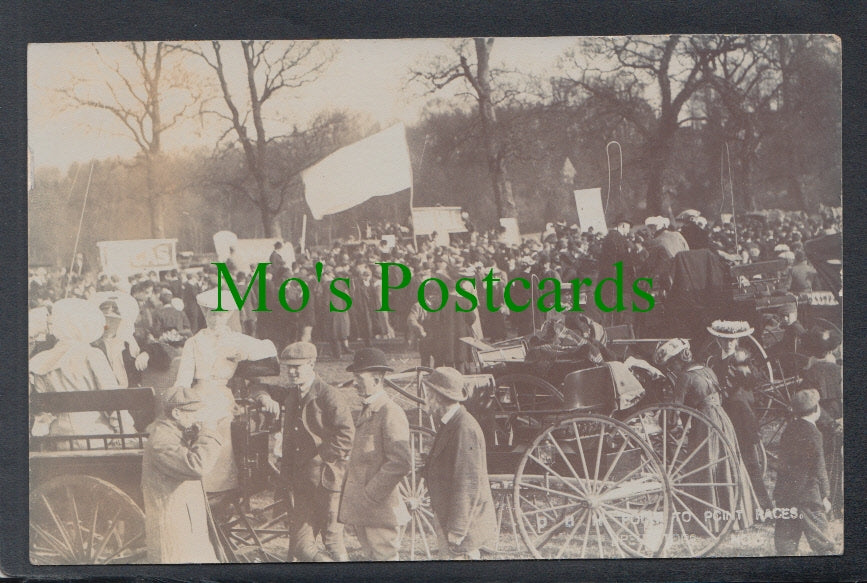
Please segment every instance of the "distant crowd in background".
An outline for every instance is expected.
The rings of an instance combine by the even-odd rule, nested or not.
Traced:
[[[673,257],[681,250],[709,249],[733,264],[746,264],[783,258],[788,264],[787,284],[792,292],[812,291],[817,273],[806,258],[804,242],[841,229],[841,217],[830,212],[809,216],[804,213],[773,211],[765,216],[740,216],[733,222],[712,224],[695,210],[681,213],[676,222],[656,215],[635,226],[625,217],[616,218],[607,236],[562,222],[548,223],[539,237],[524,237],[520,244],[505,242],[505,230],[478,231],[466,217],[468,232],[453,237],[449,246],[436,245],[432,237],[420,237],[415,249],[406,226],[384,222],[369,224],[361,235],[372,238],[359,241],[356,232],[325,247],[301,249],[286,243],[272,253],[267,276],[268,312],[256,312],[258,285],[240,312],[240,332],[272,340],[279,349],[299,339],[328,346],[334,358],[349,352],[349,341],[359,341],[368,346],[376,340],[402,337],[441,365],[458,365],[469,357],[456,338],[470,336],[496,341],[515,335],[530,334],[542,324],[533,320],[532,310],[518,312],[478,310],[466,315],[447,310],[431,313],[420,308],[416,294],[420,282],[433,276],[452,283],[463,276],[481,279],[491,270],[501,280],[495,292],[496,302],[502,305],[502,282],[519,277],[555,278],[565,282],[578,278],[613,277],[613,263],[623,262],[625,282],[636,276],[653,278],[655,291],[660,294],[670,281]],[[45,324],[52,303],[65,297],[90,298],[100,292],[122,291],[133,295],[141,306],[136,325],[136,339],[145,346],[176,330],[181,341],[206,326],[195,296],[218,285],[217,269],[212,265],[181,270],[141,272],[125,278],[96,271],[79,252],[70,268],[31,268],[29,276],[31,347],[46,338]],[[402,263],[410,268],[413,282],[404,289],[391,291],[391,312],[380,312],[382,277],[378,262]],[[307,280],[312,294],[306,308],[296,314],[281,309],[278,297],[280,284],[290,276]],[[331,311],[329,287],[334,278],[349,278],[353,304],[347,312]],[[240,265],[227,261],[240,290],[245,290],[256,265]],[[301,289],[291,283],[284,292],[290,305],[298,305]],[[518,304],[526,302],[531,292],[515,286],[513,296]],[[316,281],[315,262],[324,263],[321,281]],[[391,282],[400,282],[402,275],[393,266]]]

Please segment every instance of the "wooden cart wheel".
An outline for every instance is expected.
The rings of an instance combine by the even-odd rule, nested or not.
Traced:
[[[737,451],[719,428],[706,416],[695,409],[673,404],[658,404],[636,412],[626,421],[653,449],[665,469],[672,499],[672,517],[667,529],[665,557],[703,557],[715,548],[738,520],[737,511],[742,509],[741,464]]]
[[[515,518],[522,540],[535,558],[594,558],[655,557],[661,553],[665,540],[665,528],[671,517],[667,480],[661,464],[647,444],[625,424],[612,418],[591,414],[579,414],[549,427],[539,434],[523,454],[515,476],[513,497]]]
[[[792,397],[800,389],[800,383],[795,379],[791,382],[787,382],[787,378],[764,389],[760,388],[755,393],[755,415],[759,424],[761,440],[767,455],[767,466],[774,470],[776,465],[780,439],[792,415],[791,402]]]
[[[30,495],[30,562],[37,565],[92,564],[129,564],[146,562],[145,517],[138,505],[126,494],[110,483],[94,477],[83,475],[67,475],[54,478],[33,490]]]
[[[438,551],[436,530],[434,524],[435,519],[430,504],[430,497],[421,471],[425,464],[435,436],[433,431],[424,427],[410,426],[410,448],[412,456],[412,467],[410,472],[398,485],[399,492],[410,514],[410,522],[405,527],[401,544],[401,555],[404,560],[432,560]]]
[[[750,354],[751,360],[755,366],[762,382],[773,382],[775,379],[775,372],[770,358],[759,340],[752,335],[743,338],[740,346],[745,349]]]

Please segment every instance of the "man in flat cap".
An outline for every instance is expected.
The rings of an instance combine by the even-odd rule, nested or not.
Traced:
[[[409,442],[409,424],[405,413],[401,407],[392,401],[385,391],[384,378],[386,373],[393,370],[387,363],[385,354],[377,348],[362,348],[354,354],[354,361],[346,370],[354,374],[355,387],[363,402],[363,408],[356,422],[356,433],[347,468],[346,479],[338,517],[341,523],[353,525],[366,559],[376,561],[398,560],[401,532],[410,517],[405,505],[398,492],[398,484],[411,470],[412,459]]]
[[[217,461],[221,448],[221,437],[216,427],[216,413],[208,407],[198,389],[179,387],[170,391],[166,400],[163,416],[148,427],[149,437],[144,449],[142,471],[142,490],[144,499],[147,557],[149,563],[212,563],[224,558],[221,548],[216,541],[216,531],[208,512],[208,503],[201,479],[211,471]]]
[[[439,367],[424,379],[423,386],[427,408],[440,425],[430,452],[424,472],[430,494],[431,506],[434,512],[441,558],[457,560],[480,559],[480,548],[495,545],[498,535],[494,506],[487,472],[486,447],[483,433],[477,421],[461,404],[468,396],[463,375],[452,367]]]
[[[829,481],[827,475],[821,434],[815,425],[821,413],[819,406],[820,396],[816,389],[806,389],[796,393],[791,402],[795,418],[785,429],[780,441],[779,466],[774,497],[777,508],[797,508],[797,513],[790,519],[781,518],[776,521],[774,540],[777,554],[785,556],[797,555],[800,540],[803,533],[814,553],[822,555],[835,553],[835,546],[829,535],[826,514],[831,510]]]
[[[341,491],[355,431],[349,407],[337,390],[320,379],[314,371],[317,354],[315,345],[305,342],[296,342],[287,346],[280,355],[281,366],[289,381],[289,389],[285,396],[281,472],[282,479],[291,491],[290,502],[290,555],[294,560],[324,562],[349,560],[343,539],[343,526],[337,519]],[[280,405],[264,390],[251,395],[270,413],[279,415]],[[320,550],[315,541],[320,534],[326,551]]]

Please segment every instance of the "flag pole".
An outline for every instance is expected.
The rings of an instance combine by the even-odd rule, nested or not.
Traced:
[[[409,167],[410,171],[410,205],[409,203],[410,211],[410,217],[409,215],[413,248],[416,252],[418,251],[414,225],[413,208],[414,188],[414,175],[411,161],[411,157],[409,157],[410,161]],[[420,160],[420,169],[422,164],[428,138],[426,133]],[[407,143],[407,149],[408,147],[408,141]]]
[[[84,194],[80,218],[69,269],[67,273],[65,288],[64,298],[68,297],[72,276],[72,270],[73,270],[81,233],[86,206],[95,162],[95,157],[92,159],[86,189]],[[83,269],[83,262],[82,264],[82,271]]]
[[[305,252],[306,244],[305,246],[306,240],[307,218],[307,213],[305,212],[302,218],[302,225],[300,243],[301,252],[303,253]]]

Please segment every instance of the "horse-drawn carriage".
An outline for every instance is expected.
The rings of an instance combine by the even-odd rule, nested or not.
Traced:
[[[155,417],[158,401],[152,388],[125,389],[32,394],[30,405],[32,416],[47,414],[58,416],[91,412],[113,414],[119,421],[118,432],[95,434],[46,435],[30,437],[30,560],[35,564],[118,564],[146,562],[145,519],[141,486],[142,457],[147,434],[124,424],[125,412],[136,412],[140,428]],[[271,434],[267,418],[250,400],[238,399],[238,413],[231,429],[239,472],[240,488],[224,499],[219,513],[214,516],[217,534],[229,559],[234,562],[261,562],[286,560],[268,544],[275,539],[287,537],[286,512],[276,488],[274,461],[269,459]]]
[[[634,376],[625,363],[615,362],[570,371],[560,379],[536,377],[532,363],[526,361],[527,344],[520,339],[501,345],[473,349],[485,374],[468,376],[470,397],[465,406],[478,419],[486,438],[489,475],[500,522],[500,545],[491,551],[504,557],[589,558],[701,556],[710,552],[742,517],[743,493],[739,479],[740,455],[721,429],[699,411],[666,401],[669,379],[655,379],[641,372]],[[401,486],[413,517],[406,533],[412,543],[412,558],[434,558],[435,535],[421,477],[415,473]],[[420,385],[429,369],[415,369],[391,377],[388,384],[419,406],[413,429],[413,449],[421,466],[434,435],[421,406]],[[510,534],[515,546],[522,540],[524,548],[506,548]]]

